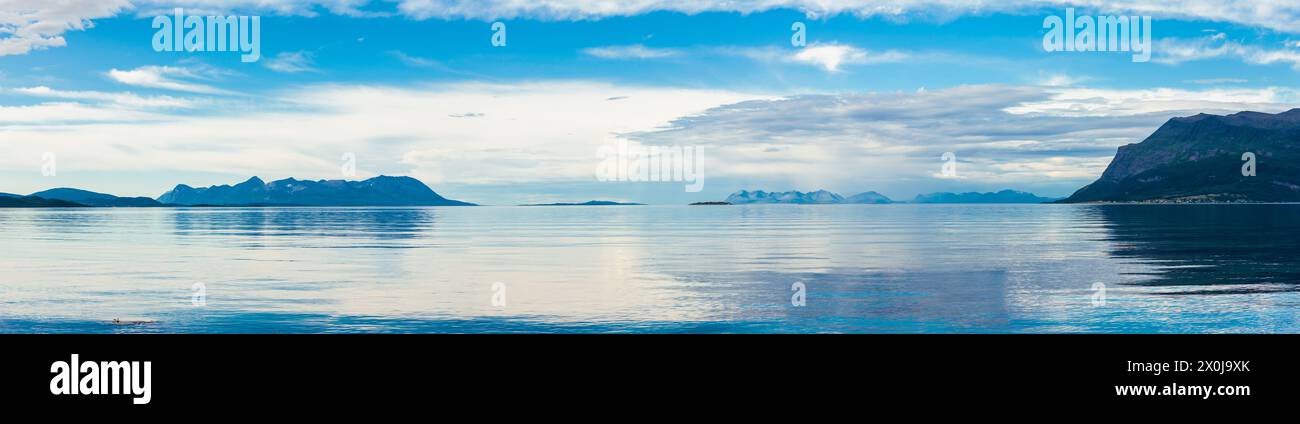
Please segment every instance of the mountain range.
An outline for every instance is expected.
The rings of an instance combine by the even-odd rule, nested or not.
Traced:
[[[156,200],[145,197],[121,197],[72,188],[57,188],[34,193],[28,196],[51,200],[56,200],[97,207],[155,207],[164,205]]]
[[[1300,108],[1280,113],[1240,112],[1224,116],[1205,114],[1170,119],[1140,143],[1121,146],[1112,161],[1098,180],[1080,189],[1062,202],[1072,203],[1085,202],[1300,202]],[[1253,176],[1246,168],[1251,155],[1255,160]]]
[[[0,208],[24,208],[73,207],[86,207],[86,205],[60,200],[51,200],[38,197],[17,195],[5,193],[0,193]]]
[[[155,199],[143,197],[121,197],[72,188],[58,188],[25,195],[0,193],[0,207],[154,207],[177,206],[474,206],[474,204],[444,198],[415,178],[381,176],[362,181],[325,180],[311,181],[287,179],[267,183],[256,177],[239,184],[194,188],[183,184]]]
[[[160,196],[157,200],[164,204],[188,206],[204,205],[219,206],[260,205],[333,206],[475,206],[471,203],[446,199],[418,180],[408,177],[379,176],[362,181],[328,180],[309,181],[290,178],[267,183],[256,176],[236,185],[225,185],[197,188],[182,184]]]
[[[786,192],[746,191],[742,190],[728,196],[725,202],[733,204],[881,204],[894,203],[889,198],[873,191],[857,194],[846,198],[838,194],[823,190],[811,192],[790,191]]]

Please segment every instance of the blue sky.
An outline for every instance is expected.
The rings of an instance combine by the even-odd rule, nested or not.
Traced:
[[[998,3],[920,0],[611,2],[600,8],[581,1],[530,2],[413,0],[407,1],[44,1],[0,0],[0,192],[27,193],[64,185],[123,195],[157,196],[175,184],[204,185],[240,182],[248,177],[338,179],[343,154],[356,156],[356,179],[383,174],[416,176],[447,197],[492,205],[599,199],[668,203],[722,199],[737,189],[830,190],[848,195],[873,189],[900,200],[930,191],[983,191],[1014,188],[1060,197],[1097,178],[1119,145],[1138,142],[1171,116],[1248,110],[1275,112],[1296,107],[1300,7],[1281,2],[1219,2],[1196,0],[1141,2],[1012,0]],[[194,14],[255,15],[261,18],[261,60],[244,64],[234,52],[155,52],[151,18],[179,6]],[[1072,5],[1079,15],[1152,15],[1152,60],[1135,63],[1127,52],[1046,52],[1042,46],[1044,17],[1063,14]],[[688,193],[681,182],[597,181],[598,151],[621,142],[699,149],[705,188]],[[491,45],[493,21],[506,24],[506,46]],[[957,156],[957,175],[941,175],[944,151]],[[807,26],[805,47],[790,44],[795,21]],[[42,176],[45,152],[55,153],[57,174]]]

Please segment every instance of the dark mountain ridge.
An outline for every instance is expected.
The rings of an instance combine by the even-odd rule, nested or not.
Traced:
[[[1240,112],[1224,116],[1205,114],[1170,119],[1142,142],[1119,147],[1115,157],[1099,179],[1077,191],[1062,202],[1295,202],[1300,201],[1300,125],[1300,108],[1280,113]],[[1243,175],[1244,156],[1247,152],[1255,155],[1255,176]]]
[[[60,200],[89,206],[102,207],[153,207],[164,206],[159,201],[145,197],[123,197],[71,188],[56,188],[31,194],[30,196],[51,200]]]
[[[79,207],[88,207],[87,205],[61,200],[53,200],[32,196],[23,196],[4,194],[0,194],[0,208],[56,208]]]
[[[185,206],[198,205],[232,206],[238,205],[351,206],[474,206],[474,204],[444,198],[418,180],[408,177],[379,176],[362,181],[328,180],[307,181],[290,178],[267,183],[256,176],[236,185],[225,185],[197,188],[182,184],[157,198],[160,203]]]
[[[798,191],[780,192],[767,192],[762,190],[754,191],[742,190],[728,196],[724,202],[734,204],[881,204],[894,203],[890,199],[874,191],[861,193],[846,198],[838,194],[824,190],[819,190],[807,193]]]

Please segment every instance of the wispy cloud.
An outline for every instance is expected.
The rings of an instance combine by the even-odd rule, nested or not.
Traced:
[[[858,65],[902,62],[919,58],[915,55],[896,50],[872,51],[851,45],[838,43],[823,43],[796,49],[781,47],[740,47],[730,46],[713,48],[709,50],[711,54],[717,54],[739,56],[762,62],[775,63],[788,63],[814,66],[831,73],[842,72],[845,65]]]
[[[0,107],[0,130],[9,138],[25,142],[10,145],[14,154],[0,156],[0,167],[25,165],[19,160],[51,150],[92,170],[151,169],[274,177],[325,178],[336,174],[338,152],[357,152],[378,168],[359,172],[409,174],[433,184],[591,183],[599,145],[623,138],[651,145],[698,146],[707,151],[709,176],[763,185],[840,187],[844,190],[887,187],[906,193],[944,189],[952,181],[935,179],[943,151],[958,154],[963,184],[1030,189],[1045,187],[1052,193],[1066,192],[1097,177],[1120,145],[1139,141],[1170,117],[1206,112],[1281,111],[1300,100],[1297,90],[1288,88],[1183,90],[1173,89],[1115,90],[1069,87],[983,85],[905,92],[772,96],[730,91],[629,86],[585,81],[556,80],[505,84],[466,83],[394,86],[332,83],[273,92],[259,102],[291,99],[296,109],[217,114],[121,107],[116,101],[133,102],[113,93],[80,92],[31,87],[20,93],[57,100],[34,106]],[[222,108],[226,105],[199,103],[196,108]],[[129,154],[113,145],[131,145]]]
[[[1258,65],[1286,64],[1300,71],[1300,46],[1290,45],[1272,49],[1254,45],[1245,44],[1229,39],[1225,33],[1217,32],[1210,35],[1194,39],[1168,38],[1160,40],[1155,48],[1156,56],[1153,60],[1158,63],[1174,65],[1196,61],[1226,58],[1235,58],[1246,63]]]
[[[44,86],[29,87],[12,89],[13,92],[29,96],[62,99],[112,103],[119,106],[142,108],[186,108],[193,107],[194,103],[190,100],[168,96],[141,96],[128,92],[75,91],[59,90]]]
[[[1170,113],[1191,114],[1221,112],[1228,113],[1246,110],[1270,110],[1279,111],[1289,109],[1300,100],[1300,91],[1288,88],[1235,88],[1189,89],[1155,88],[1135,90],[1070,87],[1049,89],[1043,92],[1049,97],[1038,101],[1029,101],[1005,108],[1006,112],[1018,115],[1077,117],[1107,117]]]
[[[605,59],[658,59],[672,57],[680,55],[681,51],[675,49],[659,48],[651,48],[640,44],[632,45],[610,46],[595,47],[583,49],[582,53],[588,56]]]
[[[0,56],[28,53],[33,50],[67,45],[63,33],[91,28],[94,20],[111,17],[130,10],[142,15],[161,14],[174,7],[182,7],[204,13],[243,13],[306,16],[316,16],[321,11],[344,16],[365,17],[398,15],[415,19],[489,19],[516,18],[550,20],[579,20],[640,15],[662,11],[692,14],[715,12],[755,13],[779,9],[797,10],[812,18],[851,15],[863,18],[880,17],[898,21],[917,19],[942,21],[964,16],[999,13],[1018,14],[1040,14],[1046,8],[1055,9],[1073,5],[1118,13],[1153,15],[1165,18],[1229,23],[1287,33],[1300,33],[1300,3],[1288,0],[1165,0],[1157,2],[1132,2],[1117,0],[1006,0],[994,2],[983,0],[699,0],[692,1],[648,0],[619,2],[580,0],[551,0],[543,2],[508,0],[395,0],[395,12],[389,12],[388,2],[376,0],[244,0],[226,1],[202,0],[0,0],[0,49]],[[1291,56],[1271,58],[1265,53],[1259,60],[1291,61]]]
[[[395,58],[404,65],[409,67],[433,70],[465,76],[476,77],[482,77],[477,74],[463,71],[453,68],[438,60],[409,55],[401,51],[393,50],[386,53]]]
[[[192,81],[198,79],[204,79],[200,74],[188,68],[182,67],[160,66],[144,66],[135,69],[127,70],[112,69],[107,73],[108,77],[120,83],[141,87],[204,94],[230,94],[229,91]]]
[[[0,56],[25,54],[33,50],[66,46],[66,40],[62,35],[68,31],[81,31],[93,27],[92,19],[111,17],[132,5],[126,0],[0,0]]]
[[[1244,84],[1249,82],[1249,80],[1241,78],[1212,78],[1208,79],[1198,79],[1185,81],[1189,83],[1205,85],[1228,84]]]
[[[995,13],[1040,14],[1044,8],[1085,7],[1116,13],[1156,15],[1169,19],[1177,18],[1239,24],[1292,33],[1300,32],[1300,5],[1290,0],[1164,0],[1156,2],[1135,2],[1120,0],[917,0],[910,1],[888,0],[649,0],[618,2],[579,0],[519,1],[513,0],[399,0],[397,8],[401,14],[418,19],[439,18],[497,19],[528,18],[551,20],[577,20],[639,15],[661,11],[695,14],[709,12],[757,13],[777,9],[794,9],[816,18],[847,14],[862,17],[883,17],[896,20],[914,19],[945,20],[968,15],[983,15]]]
[[[21,128],[41,128],[55,132],[69,130],[65,125],[76,124],[88,124],[113,122],[129,124],[154,121],[167,117],[168,115],[112,106],[86,104],[75,102],[51,102],[27,106],[0,106],[0,128],[11,125]],[[10,134],[22,131],[4,131]]]
[[[1111,90],[1068,87],[977,85],[911,92],[804,95],[731,104],[681,118],[664,128],[624,135],[647,144],[681,144],[702,146],[713,156],[727,159],[713,162],[710,171],[714,176],[781,185],[792,181],[806,184],[858,188],[867,180],[895,187],[911,184],[919,191],[939,189],[945,183],[934,180],[943,152],[955,152],[962,163],[963,182],[988,186],[1048,187],[1054,190],[1071,190],[1097,177],[1120,145],[1138,142],[1171,117],[1202,113],[1229,113],[1242,110],[1285,111],[1300,98],[1300,90],[1282,88],[1227,90]]]
[[[888,51],[875,53],[849,45],[839,44],[823,44],[810,46],[800,49],[788,59],[794,62],[814,65],[822,68],[828,72],[840,72],[843,65],[848,64],[866,64],[900,62],[909,58],[906,54],[896,51]]]
[[[297,51],[293,52],[286,52],[280,53],[264,62],[264,66],[276,72],[287,73],[320,72],[315,66],[313,57],[313,53],[305,51]]]
[[[647,60],[689,56],[706,57],[721,55],[742,57],[761,62],[795,64],[815,66],[831,73],[842,72],[845,65],[894,63],[912,59],[912,55],[896,50],[890,50],[877,52],[864,49],[852,45],[837,43],[823,43],[796,49],[773,46],[759,47],[737,46],[699,46],[688,48],[652,48],[639,44],[595,47],[582,49],[581,53],[587,56],[613,60]]]
[[[442,62],[437,60],[409,55],[399,50],[392,50],[385,53],[396,59],[404,65],[413,68],[427,69],[465,77],[483,80],[490,80],[491,78],[487,76],[472,72],[463,71],[449,66]]]
[[[293,103],[294,110],[239,109],[232,113],[207,113],[229,109],[226,103],[201,103],[199,109],[162,114],[146,113],[109,104],[50,103],[31,107],[0,107],[0,132],[8,139],[22,139],[13,155],[0,155],[0,168],[24,162],[23,155],[45,151],[59,152],[60,160],[83,162],[87,170],[110,171],[145,168],[167,171],[280,177],[319,178],[337,177],[340,152],[355,152],[379,169],[358,169],[362,175],[381,173],[412,175],[431,184],[469,184],[571,182],[592,183],[598,162],[597,147],[623,132],[652,130],[676,118],[755,96],[720,90],[637,87],[585,81],[559,80],[510,84],[463,83],[395,86],[333,83],[293,88],[267,94],[256,102]],[[129,154],[113,149],[114,145],[130,145],[134,150]],[[606,101],[610,96],[628,96],[619,102]],[[111,120],[112,126],[93,124]]]
[[[1051,87],[1066,87],[1075,85],[1091,79],[1087,77],[1079,77],[1061,73],[1044,73],[1040,72],[1038,83],[1040,85]]]

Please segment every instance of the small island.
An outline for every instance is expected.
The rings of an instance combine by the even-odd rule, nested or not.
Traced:
[[[723,201],[710,201],[706,202],[697,202],[689,204],[691,206],[718,206],[733,205],[732,203]]]

